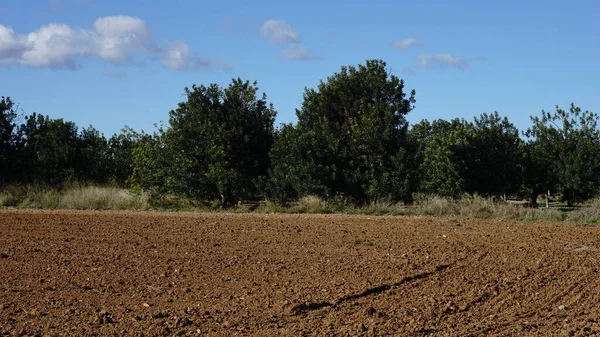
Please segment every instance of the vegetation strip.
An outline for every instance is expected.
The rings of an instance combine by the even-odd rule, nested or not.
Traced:
[[[169,112],[168,124],[151,133],[138,132],[128,127],[108,138],[92,127],[80,129],[72,122],[35,112],[26,116],[8,96],[0,99],[0,204],[6,207],[18,207],[23,200],[20,196],[30,190],[56,193],[41,202],[48,208],[78,207],[76,199],[66,202],[64,192],[75,186],[105,186],[128,189],[131,193],[125,199],[144,199],[152,209],[177,209],[189,207],[232,208],[263,200],[286,207],[305,197],[315,196],[331,204],[338,203],[361,207],[379,202],[409,205],[426,195],[458,200],[467,195],[471,198],[477,195],[503,202],[516,201],[535,208],[539,199],[548,207],[559,201],[570,208],[592,199],[600,193],[600,144],[599,115],[574,105],[531,116],[531,125],[523,131],[497,112],[485,112],[469,121],[460,118],[427,120],[409,126],[407,118],[417,103],[417,91],[406,88],[404,81],[391,73],[384,61],[372,59],[356,66],[345,66],[312,88],[306,88],[300,107],[296,110],[297,122],[274,126],[277,112],[264,93],[260,94],[257,83],[237,78],[224,88],[214,83],[185,87],[185,99]],[[133,200],[129,206],[100,204],[101,209],[140,208],[140,202]]]

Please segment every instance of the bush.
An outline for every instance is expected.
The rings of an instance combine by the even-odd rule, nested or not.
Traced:
[[[300,198],[292,207],[292,212],[297,213],[330,213],[328,205],[326,201],[317,196],[312,195],[308,195]]]

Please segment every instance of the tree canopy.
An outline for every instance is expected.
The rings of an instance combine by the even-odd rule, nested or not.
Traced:
[[[259,98],[257,85],[237,78],[226,88],[222,88],[215,84],[195,86],[185,89],[187,100],[178,104],[178,108],[170,112],[169,126],[152,140],[148,139],[143,142],[144,149],[138,150],[134,159],[135,183],[147,188],[156,184],[164,185],[170,192],[200,199],[221,199],[223,204],[230,204],[240,199],[257,197],[260,193],[257,187],[260,178],[266,176],[270,164],[268,154],[273,142],[273,125],[276,112],[264,94]],[[148,172],[148,167],[153,167],[152,172]]]
[[[414,89],[408,96],[404,91],[404,82],[387,71],[385,61],[369,60],[364,65],[345,67],[319,84],[318,90],[306,88],[301,108],[295,112],[299,122],[295,125],[286,125],[278,132],[271,156],[273,164],[271,172],[271,196],[278,198],[291,198],[314,193],[325,197],[343,195],[360,202],[385,197],[399,199],[407,195],[406,138],[408,124],[405,117],[412,109],[415,102]]]

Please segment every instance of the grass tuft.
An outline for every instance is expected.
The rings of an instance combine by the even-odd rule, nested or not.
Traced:
[[[293,213],[331,213],[330,207],[326,201],[321,198],[317,196],[312,195],[308,195],[300,198],[291,208]]]

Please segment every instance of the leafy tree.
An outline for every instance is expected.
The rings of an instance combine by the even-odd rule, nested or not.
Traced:
[[[18,167],[18,139],[16,131],[17,131],[17,114],[15,105],[11,98],[2,96],[0,102],[0,185],[16,179],[19,170]]]
[[[192,188],[186,185],[187,180],[183,169],[189,165],[175,160],[182,160],[183,156],[175,156],[174,152],[167,148],[165,139],[166,135],[162,128],[155,132],[151,135],[147,134],[141,134],[135,146],[132,150],[132,172],[127,181],[130,186],[135,190],[144,190],[149,192],[154,197],[159,197],[167,193],[174,193],[182,195],[188,195],[193,192]]]
[[[470,185],[467,190],[486,195],[499,195],[504,197],[508,194],[513,194],[519,191],[522,183],[524,151],[524,145],[519,136],[519,131],[506,117],[502,118],[496,111],[492,114],[484,113],[474,119],[472,138],[468,145],[468,158],[471,162],[467,166]]]
[[[142,135],[126,125],[119,134],[114,134],[108,141],[107,157],[108,159],[108,175],[113,182],[120,186],[125,186],[129,177],[133,174],[133,152],[139,142]]]
[[[557,106],[554,113],[542,111],[541,116],[531,116],[533,125],[527,130],[526,135],[531,138],[531,157],[544,180],[540,181],[530,181],[531,189],[548,188],[539,183],[550,182],[556,185],[564,200],[569,206],[587,199],[596,194],[600,185],[600,132],[598,128],[598,116],[595,112],[583,111],[572,103],[568,111],[561,109]]]
[[[327,144],[313,132],[306,132],[290,124],[285,124],[275,134],[275,142],[270,153],[273,168],[269,170],[269,180],[266,187],[267,195],[272,199],[283,202],[290,198],[296,198],[306,195],[326,195],[330,192],[323,183],[329,176],[337,174],[334,167],[329,167],[325,161],[329,154],[326,150]]]
[[[90,125],[87,129],[82,129],[79,135],[76,147],[74,164],[75,174],[79,181],[101,184],[107,183],[109,179],[109,172],[108,144],[106,138]]]
[[[78,144],[78,139],[77,128],[73,122],[66,122],[62,119],[52,119],[40,114],[34,113],[25,118],[25,122],[20,129],[24,141],[25,169],[28,174],[28,182],[57,186],[75,177],[75,171],[76,151]]]
[[[472,139],[473,129],[472,124],[457,118],[450,121],[436,120],[431,123],[424,121],[416,125],[411,131],[412,137],[417,139],[418,160],[418,165],[420,173],[420,191],[431,194],[437,194],[443,196],[457,197],[466,192],[469,185],[469,180],[467,163],[470,162],[468,148]]]
[[[291,197],[314,193],[327,197],[340,194],[350,197],[359,202],[385,197],[398,199],[411,195],[407,189],[406,144],[407,123],[404,116],[413,109],[415,91],[407,97],[404,91],[404,82],[397,77],[388,73],[385,62],[378,60],[368,60],[364,65],[345,67],[318,85],[318,90],[306,89],[301,108],[296,111],[298,122],[295,126],[285,125],[278,134],[276,144],[271,154],[273,165],[271,172],[270,191],[271,196],[279,193],[279,197]]]
[[[273,124],[276,113],[271,104],[267,103],[265,93],[261,99],[257,97],[258,89],[256,83],[252,84],[237,78],[226,88],[221,88],[217,84],[194,86],[185,89],[187,100],[179,104],[177,109],[170,112],[169,127],[157,137],[143,140],[140,148],[135,151],[134,168],[134,180],[139,185],[146,187],[159,183],[169,187],[169,192],[199,199],[211,199],[220,198],[223,206],[244,198],[253,198],[257,196],[257,183],[261,176],[265,176],[270,163],[268,155],[273,142]],[[158,173],[150,173],[139,165],[156,166]],[[168,158],[167,166],[177,166],[172,168],[163,167],[159,158]]]

